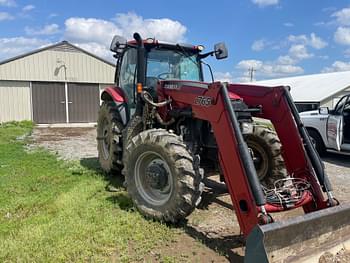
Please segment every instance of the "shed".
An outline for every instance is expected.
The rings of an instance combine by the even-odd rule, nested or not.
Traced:
[[[110,62],[65,41],[58,43],[0,62],[0,122],[12,121],[31,120],[39,124],[66,123],[93,123],[97,121],[97,114],[100,103],[99,95],[101,90],[107,86],[114,83],[114,76],[115,66]]]

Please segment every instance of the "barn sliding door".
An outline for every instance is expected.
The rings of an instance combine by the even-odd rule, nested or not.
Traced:
[[[62,123],[66,123],[66,110],[65,87],[65,83],[36,82],[32,82],[32,93],[33,115],[33,119],[35,123],[40,124]]]
[[[93,122],[97,122],[97,117],[100,103],[99,100],[99,89],[98,85],[94,84],[72,83],[68,83],[68,96],[69,122],[72,123]]]

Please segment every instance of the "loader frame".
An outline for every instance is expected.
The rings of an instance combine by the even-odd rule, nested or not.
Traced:
[[[295,178],[306,179],[312,186],[312,198],[306,198],[297,206],[302,206],[306,213],[329,207],[333,203],[324,195],[320,185],[330,194],[330,185],[328,181],[318,181],[311,161],[312,157],[305,150],[304,146],[305,140],[301,135],[290,105],[288,88],[282,86],[273,88],[249,85],[228,85],[217,82],[209,85],[207,89],[192,86],[183,82],[176,83],[172,82],[173,85],[178,85],[176,89],[167,89],[167,80],[160,84],[164,99],[169,97],[176,102],[191,105],[193,118],[209,121],[213,129],[218,146],[219,158],[225,179],[242,233],[247,237],[253,228],[264,220],[270,221],[260,217],[266,212],[275,212],[273,207],[267,204],[259,186],[254,168],[250,156],[242,156],[240,147],[248,151],[247,147],[242,139],[240,131],[234,128],[235,118],[228,94],[228,92],[233,92],[241,96],[248,106],[261,106],[263,112],[255,114],[259,117],[271,120],[278,134],[283,146],[283,156],[289,173]]]

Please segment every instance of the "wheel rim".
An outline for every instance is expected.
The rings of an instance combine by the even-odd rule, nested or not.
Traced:
[[[121,133],[120,132],[120,130],[117,125],[114,124],[112,128],[110,128],[109,122],[106,118],[103,122],[102,129],[102,151],[102,155],[105,160],[108,160],[111,154],[111,144],[113,143],[120,144],[120,137],[118,136],[114,136],[113,132],[111,131],[116,131],[117,134]]]
[[[170,198],[173,189],[173,185],[172,174],[170,169],[166,161],[157,153],[150,151],[148,151],[143,153],[137,158],[135,166],[135,178],[136,188],[143,199],[154,206],[160,206],[166,203]]]
[[[110,136],[109,127],[109,123],[107,119],[106,118],[103,122],[102,131],[103,139],[102,141],[103,157],[106,161],[109,158],[110,154]]]
[[[255,168],[256,169],[259,180],[260,180],[264,179],[267,174],[268,170],[269,162],[268,157],[263,147],[260,145],[253,142],[250,142],[248,146],[252,151],[253,153],[253,160]]]

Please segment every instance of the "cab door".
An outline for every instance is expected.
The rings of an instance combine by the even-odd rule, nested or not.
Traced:
[[[343,140],[343,127],[344,125],[343,110],[348,98],[347,96],[343,96],[337,104],[333,112],[329,115],[327,125],[327,135],[329,148],[339,151],[340,151],[342,142]]]

